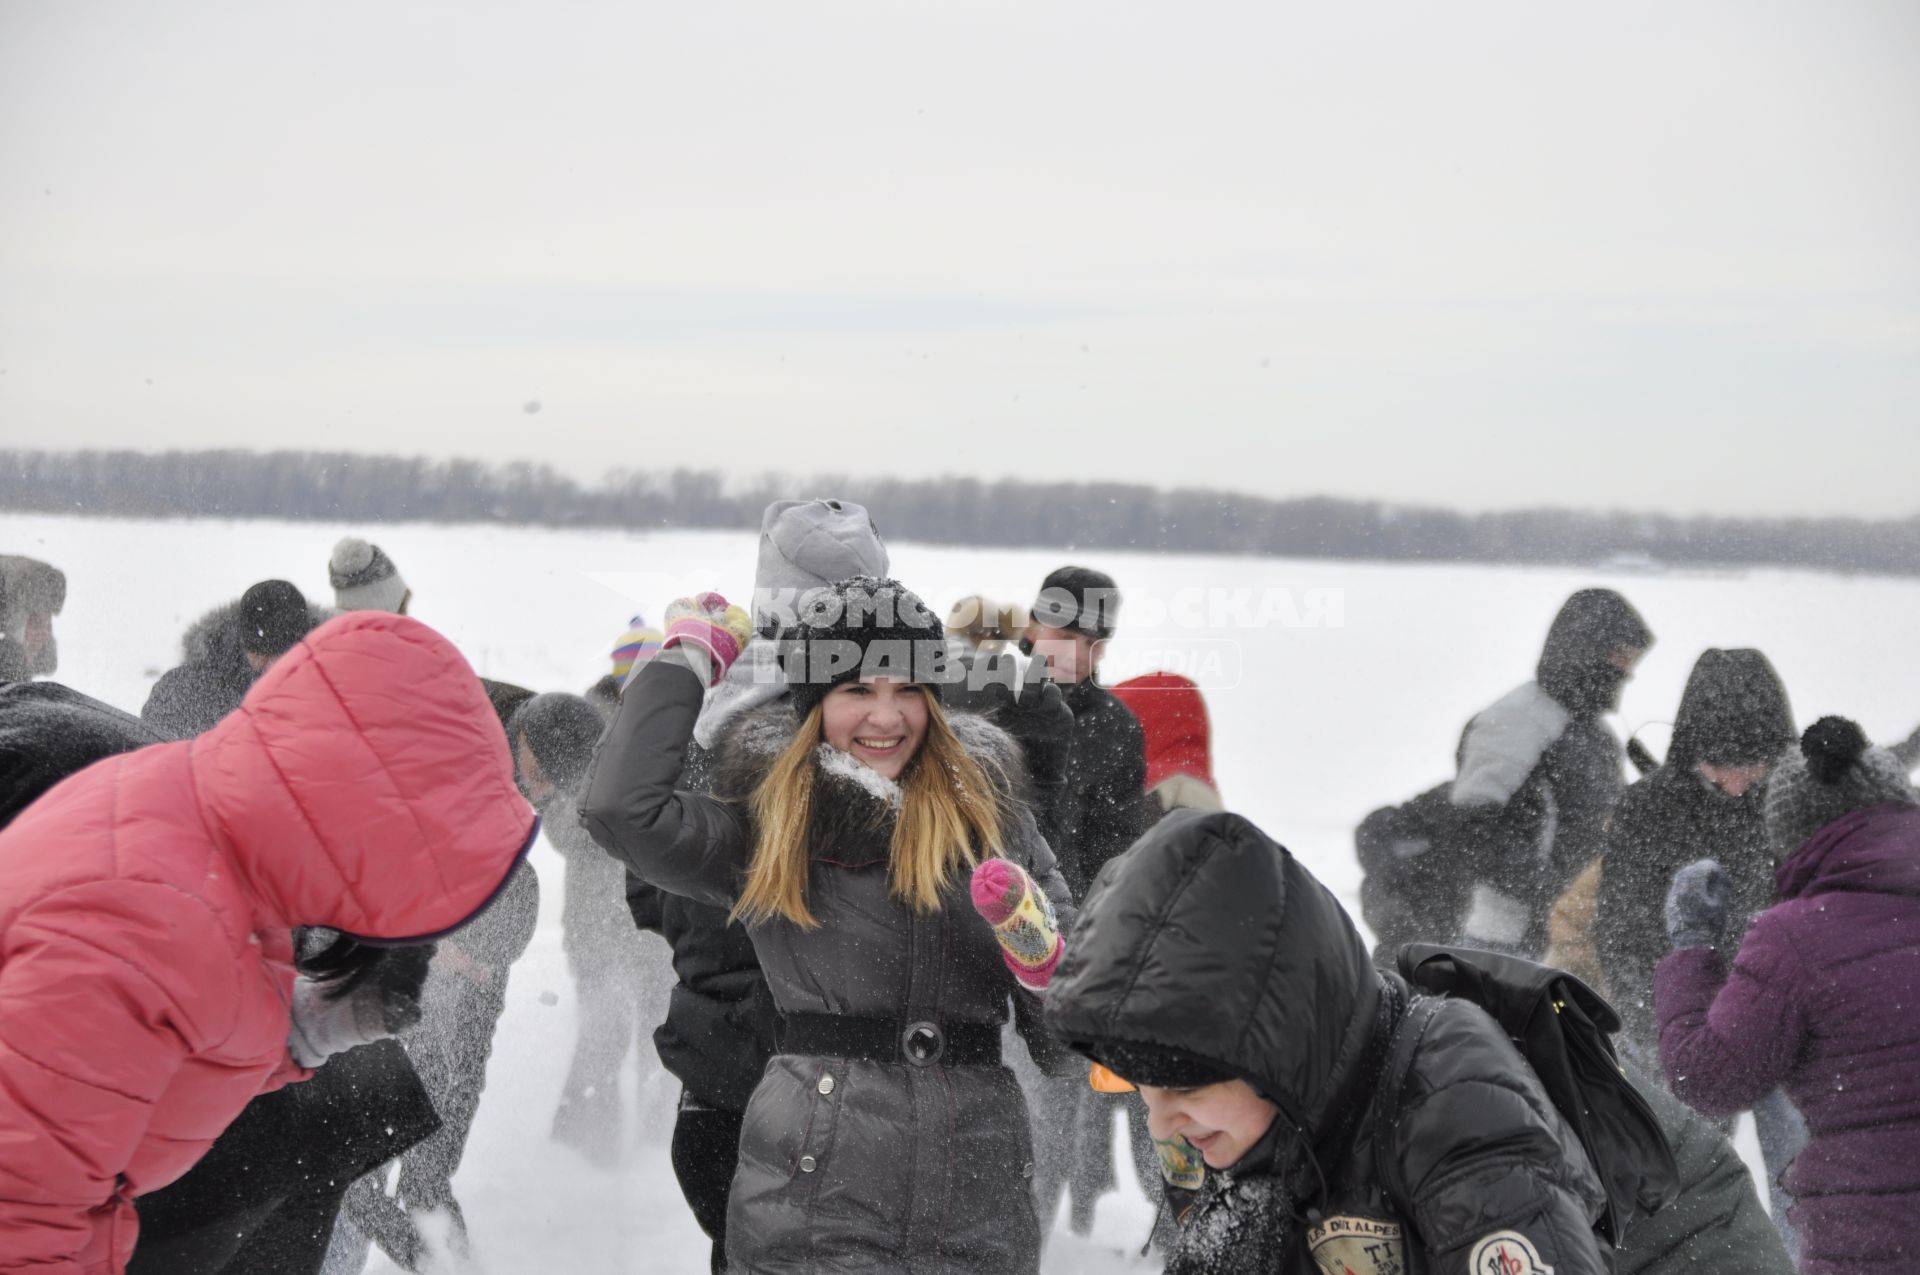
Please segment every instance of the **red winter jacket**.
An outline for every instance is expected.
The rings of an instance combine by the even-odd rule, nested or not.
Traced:
[[[1179,674],[1152,672],[1115,685],[1111,690],[1139,720],[1146,739],[1146,789],[1151,791],[1172,775],[1187,774],[1200,778],[1210,788],[1217,788],[1211,772],[1209,723],[1205,703],[1195,682]]]
[[[0,1270],[69,1275],[122,1272],[137,1233],[131,1198],[177,1179],[254,1096],[305,1075],[287,1055],[293,926],[328,926],[366,939],[420,941],[453,929],[489,902],[531,840],[535,817],[515,788],[508,746],[476,676],[448,641],[417,622],[383,612],[353,612],[316,629],[257,682],[238,709],[201,737],[103,760],[56,786],[0,833]]]

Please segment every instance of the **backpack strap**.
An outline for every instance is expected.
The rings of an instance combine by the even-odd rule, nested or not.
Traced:
[[[1384,1082],[1377,1091],[1374,1102],[1374,1153],[1376,1172],[1388,1198],[1410,1223],[1414,1214],[1409,1190],[1401,1175],[1401,1167],[1397,1157],[1391,1153],[1391,1136],[1399,1121],[1401,1096],[1419,1045],[1445,998],[1416,993],[1393,1033],[1383,1074]]]

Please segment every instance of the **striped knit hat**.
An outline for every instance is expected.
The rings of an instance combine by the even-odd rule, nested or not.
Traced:
[[[621,635],[612,651],[612,677],[623,683],[637,663],[644,663],[659,653],[663,639],[662,633],[647,624],[643,616],[636,613],[629,621],[627,631]]]

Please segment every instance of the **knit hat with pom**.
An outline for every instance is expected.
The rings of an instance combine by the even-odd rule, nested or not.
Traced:
[[[330,582],[335,592],[337,608],[344,611],[377,610],[398,613],[409,592],[408,586],[391,560],[377,545],[356,537],[345,537],[334,546],[329,563]]]
[[[1783,861],[1819,830],[1852,812],[1888,802],[1920,804],[1920,799],[1901,764],[1887,750],[1871,746],[1863,730],[1851,720],[1832,715],[1815,722],[1802,736],[1798,747],[1786,751],[1768,776],[1765,815],[1769,849],[1775,862]]]
[[[834,687],[864,678],[895,675],[926,686],[937,698],[941,684],[959,668],[950,662],[943,625],[918,596],[893,579],[859,575],[814,593],[800,610],[798,623],[783,630],[778,639],[780,664],[797,716],[804,718]]]

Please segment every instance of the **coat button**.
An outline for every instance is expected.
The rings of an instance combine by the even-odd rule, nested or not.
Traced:
[[[1034,1164],[1030,1161],[1023,1164],[1022,1174],[1023,1178],[1032,1179],[1034,1172]]]
[[[799,1165],[801,1171],[805,1173],[810,1173],[814,1172],[817,1166],[817,1162],[814,1156],[810,1155],[803,1155],[800,1160]]]
[[[822,1095],[829,1095],[834,1091],[835,1081],[833,1075],[823,1075],[818,1082],[818,1092]]]

